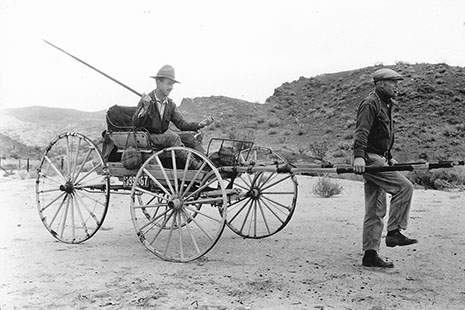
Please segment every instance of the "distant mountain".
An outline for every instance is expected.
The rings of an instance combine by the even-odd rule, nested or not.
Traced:
[[[214,124],[204,129],[205,136],[204,143],[208,144],[209,139],[213,137],[239,139],[253,141],[258,145],[271,147],[272,149],[293,159],[302,158],[308,161],[312,146],[316,143],[324,143],[328,146],[327,159],[334,163],[349,163],[351,159],[351,151],[357,107],[362,99],[373,89],[371,75],[380,65],[348,71],[321,75],[308,78],[302,77],[295,81],[287,82],[276,88],[273,94],[262,104],[221,96],[190,98],[183,99],[179,109],[187,120],[198,121],[211,114],[216,120]],[[399,83],[398,104],[394,110],[396,140],[393,152],[401,161],[417,160],[421,153],[431,160],[452,159],[463,159],[465,152],[465,68],[449,66],[445,64],[415,64],[399,63],[391,68],[403,74],[405,80]],[[92,138],[97,138],[105,128],[105,111],[93,112],[84,112],[76,110],[40,107],[0,110],[0,133],[20,143],[36,148],[45,148],[52,138],[64,131],[77,131]]]
[[[29,154],[36,154],[38,149],[43,150],[55,136],[67,131],[77,131],[90,137],[98,137],[105,128],[105,111],[93,112],[85,112],[76,110],[34,106],[25,108],[7,109],[0,111],[0,133],[18,143],[30,147],[30,151],[25,152]],[[11,144],[2,144],[0,147],[0,154],[3,156],[10,154],[12,149],[8,147]],[[23,150],[22,154],[25,154]]]
[[[9,109],[2,110],[3,114],[15,117],[17,119],[24,122],[38,123],[57,122],[79,121],[98,120],[105,119],[105,110],[94,112],[86,112],[73,109],[66,109],[56,108],[37,106],[31,106],[29,107]]]

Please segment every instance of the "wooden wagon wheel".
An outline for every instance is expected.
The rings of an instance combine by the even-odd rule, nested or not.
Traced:
[[[110,178],[107,167],[97,146],[88,138],[78,133],[64,133],[57,137],[48,145],[39,165],[36,183],[36,197],[40,217],[43,223],[54,238],[66,243],[80,243],[92,237],[102,225],[108,209],[110,191]]]
[[[237,234],[244,237],[257,239],[271,236],[284,228],[290,220],[294,212],[297,200],[298,186],[295,176],[292,174],[282,174],[274,172],[257,172],[255,173],[243,173],[227,180],[227,188],[238,188],[245,192],[245,195],[241,195],[235,200],[231,200],[227,210],[228,214],[227,221],[227,226]],[[267,148],[254,146],[250,149],[243,150],[238,154],[238,164],[248,161],[254,162],[255,166],[266,166],[287,163],[286,159],[280,155]]]
[[[218,241],[224,229],[226,218],[226,212],[218,212],[218,208],[223,208],[226,204],[227,198],[224,183],[219,172],[205,155],[193,149],[182,147],[172,147],[157,152],[147,159],[137,173],[131,192],[131,215],[135,230],[140,240],[148,250],[157,256],[167,261],[186,262],[199,258],[208,252]],[[140,184],[150,184],[144,187]],[[220,183],[220,190],[216,189]]]

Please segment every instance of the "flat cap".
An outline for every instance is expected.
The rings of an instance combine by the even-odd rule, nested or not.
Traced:
[[[385,68],[381,68],[383,69],[379,69],[373,73],[373,77],[372,75],[374,82],[375,82],[383,80],[403,80],[403,79],[402,75],[391,69]]]

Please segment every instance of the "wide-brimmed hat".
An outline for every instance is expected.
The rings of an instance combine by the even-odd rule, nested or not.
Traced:
[[[170,79],[176,83],[181,83],[175,79],[175,72],[173,67],[169,65],[164,65],[164,66],[160,68],[156,76],[151,76],[151,78],[166,78]]]
[[[381,68],[383,69],[379,69],[373,73],[373,78],[374,82],[385,80],[403,80],[403,76],[395,71],[391,69],[387,68]]]

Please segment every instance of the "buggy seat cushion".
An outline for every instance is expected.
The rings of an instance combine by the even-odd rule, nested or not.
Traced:
[[[122,106],[114,105],[108,109],[106,118],[107,122],[107,129],[111,131],[130,131],[133,127],[133,116],[137,109],[137,107],[130,106]]]

